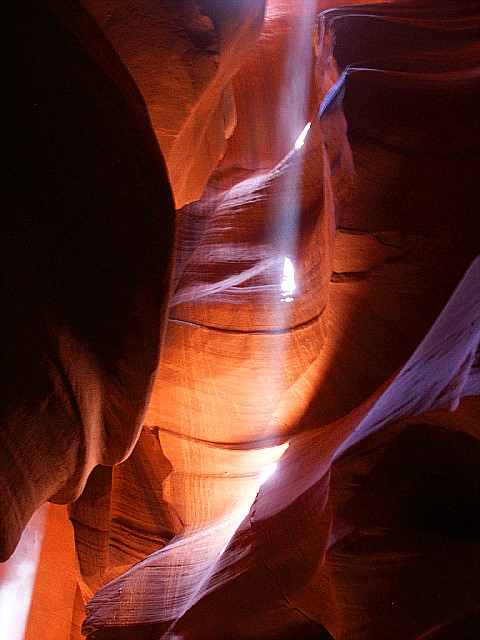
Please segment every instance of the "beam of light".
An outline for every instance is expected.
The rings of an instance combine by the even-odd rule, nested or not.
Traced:
[[[224,449],[219,450],[218,464],[223,468],[231,468],[231,475],[221,474],[213,468],[203,475],[203,479],[216,477],[217,481],[211,487],[216,492],[210,494],[209,506],[220,500],[225,506],[213,514],[213,520],[199,512],[197,522],[192,521],[164,548],[150,556],[130,570],[134,572],[153,561],[155,567],[160,567],[164,557],[167,572],[173,567],[190,567],[179,575],[177,571],[171,572],[171,578],[163,578],[168,597],[163,602],[163,615],[172,622],[167,632],[173,634],[176,622],[199,600],[218,586],[219,582],[213,577],[233,560],[223,557],[242,522],[248,517],[261,487],[277,469],[277,464],[289,446],[288,441],[274,446],[258,449],[229,451]],[[183,459],[184,469],[177,469],[177,483],[183,475],[190,490],[193,470],[190,461]],[[205,458],[194,448],[203,446],[196,442],[188,442],[181,438],[182,443],[187,446],[186,453],[194,453],[193,458],[203,466]],[[170,445],[175,447],[176,436],[170,433],[160,432],[164,454]],[[104,587],[117,592],[129,572]],[[165,483],[165,495],[175,507],[175,495]],[[242,552],[237,549],[231,552],[239,560]],[[237,490],[232,486],[231,479],[239,485]],[[211,445],[202,445],[208,447],[211,452]]]
[[[281,285],[281,301],[286,302],[293,302],[293,294],[296,288],[295,277],[295,273],[294,266],[290,258],[286,257],[285,256],[283,268],[283,273]]]
[[[283,62],[283,76],[281,88],[277,104],[276,130],[280,140],[288,142],[287,149],[291,149],[299,133],[309,118],[310,108],[310,93],[312,86],[311,80],[314,58],[314,34],[317,12],[317,0],[304,0],[296,3],[274,0],[270,0],[267,4],[267,23],[270,15],[272,20],[282,19],[288,22],[289,30]]]
[[[247,517],[260,488],[269,480],[277,470],[278,466],[278,462],[288,448],[290,443],[287,442],[277,446],[263,450],[267,459],[273,460],[265,464],[260,470],[256,477],[256,481],[254,486],[254,490],[247,499],[244,504],[241,504],[234,510],[233,515],[236,521],[237,528],[242,520]],[[222,557],[230,542],[231,538],[229,538],[222,547],[218,555]]]
[[[0,566],[0,640],[23,640],[28,620],[43,538],[47,507],[42,507],[32,517],[22,535],[16,550],[9,560]]]
[[[279,463],[275,462],[268,465],[260,472],[259,479],[260,486],[261,486],[275,473]]]
[[[304,145],[305,139],[311,126],[311,122],[308,122],[297,139],[294,145],[296,150],[298,150]]]
[[[287,442],[283,444],[278,445],[270,450],[275,455],[276,459],[273,461],[265,465],[260,472],[258,479],[259,489],[277,470],[278,466],[278,462],[288,448],[290,443]]]
[[[290,377],[293,369],[289,355],[292,344],[290,330],[295,320],[294,300],[298,300],[302,282],[304,262],[302,258],[304,249],[299,242],[304,196],[304,177],[305,164],[309,159],[304,146],[309,134],[308,144],[313,141],[312,136],[318,136],[312,116],[316,97],[310,95],[313,88],[312,77],[315,54],[313,37],[315,29],[317,10],[317,0],[305,0],[295,3],[272,0],[266,6],[276,10],[288,26],[283,61],[283,76],[278,97],[275,124],[275,135],[279,142],[279,148],[287,150],[281,165],[283,172],[276,191],[271,201],[273,232],[279,265],[275,271],[276,300],[272,307],[276,325],[286,333],[269,343],[265,356],[270,371],[274,372],[268,384],[268,398],[278,408],[291,383]],[[283,429],[283,421],[274,410],[271,415],[270,428]],[[277,273],[283,261],[283,274]]]

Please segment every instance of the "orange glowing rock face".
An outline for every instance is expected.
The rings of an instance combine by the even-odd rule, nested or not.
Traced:
[[[345,118],[341,100],[346,81],[329,49],[328,13],[320,24],[317,46],[316,93],[300,103],[300,117],[291,109],[292,120],[304,123],[290,128],[280,108],[283,71],[269,69],[267,61],[287,55],[286,37],[300,21],[272,3],[263,35],[233,84],[237,92],[238,126],[227,151],[200,200],[179,211],[176,274],[163,357],[145,421],[155,431],[161,451],[172,464],[172,473],[163,480],[163,494],[184,526],[170,544],[100,591],[90,604],[87,628],[101,628],[119,620],[129,626],[141,620],[135,610],[120,614],[121,601],[142,601],[142,622],[200,638],[249,637],[286,637],[298,621],[282,612],[287,601],[317,620],[321,610],[325,626],[337,634],[343,616],[334,614],[337,604],[325,584],[328,568],[321,572],[330,540],[343,540],[342,523],[330,519],[326,507],[329,466],[343,451],[386,423],[431,404],[418,385],[418,376],[428,376],[431,387],[441,388],[447,379],[441,376],[433,384],[432,370],[424,371],[425,357],[420,351],[396,377],[392,375],[409,357],[446,299],[440,289],[424,311],[403,296],[405,279],[417,279],[433,255],[439,267],[443,250],[408,234],[402,225],[373,234],[361,229],[334,233],[335,224],[357,213],[350,189],[364,174],[352,175],[352,153],[362,152],[362,146],[351,147],[346,128],[356,123]],[[262,458],[272,454],[271,444],[290,444],[278,463],[276,473],[260,488]],[[466,335],[456,363],[467,372],[474,344]],[[303,140],[298,138],[315,105],[322,117],[313,117]],[[179,577],[172,567],[187,564],[190,572]],[[255,466],[258,474],[256,486],[249,478]],[[466,291],[476,277],[471,273],[464,285]],[[426,348],[436,352],[434,335]],[[304,60],[315,53],[311,42]],[[312,81],[309,76],[303,85],[307,93]],[[440,334],[449,321],[439,320]],[[275,623],[264,611],[275,612]]]
[[[328,279],[333,231],[330,198],[324,199],[325,182],[312,176],[329,175],[328,158],[324,152],[320,129],[316,126],[304,149],[292,152],[268,174],[244,181],[228,189],[217,203],[211,202],[212,192],[208,190],[201,201],[180,213],[177,261],[178,282],[172,297],[169,327],[166,338],[164,356],[146,418],[146,423],[215,442],[246,442],[279,436],[288,426],[280,426],[284,417],[275,415],[275,409],[284,392],[319,355],[324,337],[324,312],[328,298]],[[295,302],[285,306],[285,258],[287,251],[296,267]],[[303,349],[298,335],[309,336],[309,350]],[[166,400],[172,392],[179,400],[174,406]],[[314,246],[322,246],[322,252],[311,251]],[[276,420],[280,431],[271,430]],[[198,412],[193,408],[198,404],[203,408]],[[201,233],[195,234],[195,228],[202,228]]]
[[[185,0],[175,3],[141,0],[110,2],[83,0],[83,4],[100,26],[134,78],[144,97],[155,133],[166,162],[177,208],[199,198],[212,172],[226,150],[226,142],[235,127],[235,103],[229,81],[245,59],[261,29],[264,11],[264,0],[243,0],[233,3]]]

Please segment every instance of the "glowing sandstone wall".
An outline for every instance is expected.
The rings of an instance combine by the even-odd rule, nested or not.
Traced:
[[[163,498],[180,519],[169,543],[99,591],[88,605],[87,629],[104,638],[111,634],[206,638],[301,638],[338,637],[414,637],[439,624],[467,625],[473,603],[472,543],[453,535],[445,550],[444,530],[470,528],[475,513],[467,508],[455,524],[447,509],[457,489],[473,497],[474,405],[461,406],[468,435],[457,437],[445,413],[436,432],[430,416],[417,428],[407,423],[385,428],[405,415],[456,406],[461,389],[468,395],[479,389],[472,364],[478,343],[478,297],[467,292],[477,290],[478,265],[473,268],[427,337],[423,339],[476,252],[469,239],[476,223],[463,214],[471,199],[462,182],[472,184],[473,148],[456,121],[460,114],[473,114],[474,96],[471,69],[463,66],[477,36],[467,15],[424,7],[356,7],[353,20],[348,9],[323,15],[302,62],[315,52],[314,77],[303,84],[307,93],[316,79],[316,90],[298,108],[314,122],[300,150],[279,104],[294,98],[295,84],[282,96],[285,66],[268,67],[283,58],[300,19],[289,7],[271,3],[262,37],[236,79],[238,128],[201,199],[178,212],[177,266],[164,355],[146,419],[144,459],[164,460]],[[435,202],[458,194],[452,219],[442,212],[431,226],[429,208],[417,200],[430,187],[431,163],[450,175],[453,184],[439,183]],[[395,465],[391,478],[380,460],[400,460],[411,445],[411,482],[405,496]],[[424,482],[450,487],[431,515],[426,500],[413,498]],[[260,489],[247,517],[248,505],[261,482],[261,469],[278,455],[272,447],[288,443],[274,474]],[[421,611],[410,591],[414,580],[419,593],[434,583],[438,599]],[[443,75],[445,41],[450,52],[460,38],[455,81]],[[437,478],[428,461],[452,445],[449,470]],[[288,303],[282,293],[285,257],[293,261],[295,284]],[[135,520],[126,521],[124,503],[122,523],[128,523],[128,544],[115,542],[115,548],[139,547]],[[462,567],[460,583],[447,557],[451,552]],[[453,138],[460,153],[453,157],[445,143]],[[423,581],[420,587],[413,557],[417,557]],[[149,470],[137,467],[137,477],[149,478]],[[465,122],[467,131],[475,131],[473,116]],[[400,202],[400,185],[411,185]],[[359,460],[347,450],[357,444]],[[391,496],[397,492],[402,496],[395,507]],[[413,453],[416,440],[425,454]],[[451,109],[460,94],[457,114]],[[358,483],[358,496],[348,483]],[[448,589],[439,574],[448,576]],[[423,39],[413,39],[425,28]]]
[[[242,0],[232,3],[215,0],[164,2],[153,0],[106,2],[83,0],[83,4],[98,23],[134,78],[146,102],[153,128],[166,162],[177,208],[199,198],[212,172],[226,150],[226,141],[235,127],[235,103],[229,81],[243,63],[261,29],[264,12],[265,0]]]

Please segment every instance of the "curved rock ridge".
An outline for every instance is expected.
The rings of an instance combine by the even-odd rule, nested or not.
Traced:
[[[345,97],[344,103],[357,176],[349,197],[337,211],[341,226],[374,230],[396,228],[405,231],[427,233],[443,231],[460,235],[460,241],[469,245],[475,221],[470,215],[477,197],[474,179],[477,163],[478,122],[475,115],[479,103],[478,88],[478,9],[472,2],[447,3],[439,10],[429,2],[407,3],[357,6],[353,17],[349,8],[327,10],[320,21],[320,32],[334,33],[333,52],[343,72],[338,89]],[[369,168],[374,164],[379,166],[374,173]],[[475,255],[475,242],[469,253]],[[396,126],[391,125],[393,113]],[[388,39],[388,49],[383,45]]]
[[[227,3],[216,0],[160,0],[132,0],[128,2],[99,2],[95,0],[82,0],[83,4],[98,23],[134,78],[146,102],[153,128],[165,159],[177,209],[200,198],[212,172],[225,152],[227,140],[235,126],[235,106],[230,81],[246,57],[261,29],[266,0],[243,0]]]
[[[7,163],[3,181],[2,264],[2,390],[0,549],[2,561],[10,555],[33,511],[48,500],[65,504],[79,496],[92,469],[99,464],[113,465],[128,457],[138,438],[160,356],[166,307],[168,302],[174,234],[174,206],[164,164],[152,131],[141,95],[111,47],[81,7],[53,2],[37,3],[27,2],[4,8],[5,86],[3,101],[6,126],[1,139]]]

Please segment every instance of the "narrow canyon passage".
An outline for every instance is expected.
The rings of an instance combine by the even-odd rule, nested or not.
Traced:
[[[479,14],[477,2],[396,1],[367,3],[284,0],[83,1],[65,3],[44,0],[6,9],[10,35],[5,47],[8,169],[5,194],[7,216],[2,237],[3,359],[0,540],[3,560],[11,554],[32,515],[19,547],[0,575],[0,606],[11,607],[19,566],[31,567],[22,620],[9,623],[19,638],[147,640],[260,640],[473,638],[478,627],[478,470],[480,291],[478,184],[478,70]],[[49,591],[58,594],[58,614],[52,613]]]

